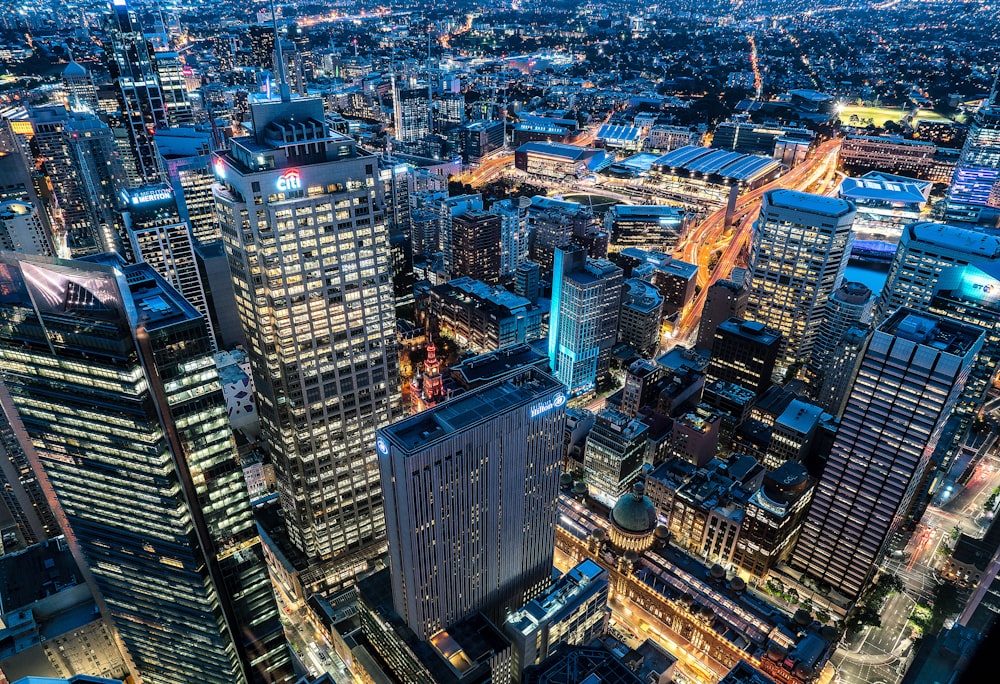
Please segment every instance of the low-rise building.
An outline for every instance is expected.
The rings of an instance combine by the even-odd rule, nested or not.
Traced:
[[[512,682],[518,683],[525,668],[538,664],[547,658],[561,645],[586,646],[605,632],[610,612],[607,605],[609,591],[608,572],[590,560],[584,560],[563,575],[537,597],[509,614],[503,625],[503,630],[512,643]]]
[[[494,287],[470,278],[458,278],[445,283],[420,290],[417,294],[417,322],[438,335],[444,334],[453,337],[460,346],[478,353],[496,350],[509,345],[527,342],[541,338],[543,311],[536,305],[500,287]]]

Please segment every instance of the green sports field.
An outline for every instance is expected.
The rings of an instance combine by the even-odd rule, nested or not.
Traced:
[[[888,121],[898,122],[907,114],[908,110],[903,108],[876,107],[852,105],[846,105],[841,108],[839,115],[840,120],[843,125],[852,125],[863,126],[871,123],[880,128]],[[947,121],[951,120],[932,110],[920,109],[914,120],[939,121]]]

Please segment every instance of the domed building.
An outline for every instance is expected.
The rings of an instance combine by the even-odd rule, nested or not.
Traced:
[[[610,514],[609,542],[620,550],[641,552],[650,548],[654,541],[654,535],[657,525],[657,510],[651,499],[645,495],[643,483],[635,483],[631,492],[622,496],[615,505]]]

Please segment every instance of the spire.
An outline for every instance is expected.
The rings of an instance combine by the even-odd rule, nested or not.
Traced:
[[[291,99],[291,92],[287,80],[279,32],[275,5],[274,0],[270,0],[270,6],[272,17],[272,22],[274,34],[276,55],[279,81],[279,88],[280,98],[282,102],[289,102]]]

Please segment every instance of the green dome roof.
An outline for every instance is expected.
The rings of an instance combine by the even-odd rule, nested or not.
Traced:
[[[633,486],[632,492],[626,494],[618,500],[611,512],[611,520],[615,525],[625,531],[638,534],[651,532],[657,525],[657,515],[656,508],[650,498],[644,495],[644,487],[640,482]]]

